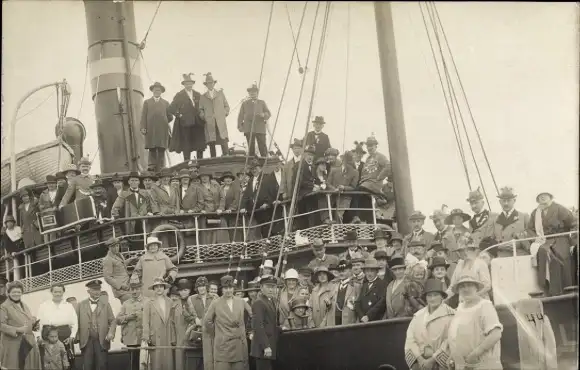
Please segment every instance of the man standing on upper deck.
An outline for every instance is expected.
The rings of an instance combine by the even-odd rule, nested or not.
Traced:
[[[325,152],[331,147],[330,141],[328,135],[321,131],[325,124],[324,118],[321,116],[316,116],[312,122],[313,124],[314,130],[309,132],[304,139],[307,146],[314,146],[315,150],[314,157],[314,161],[325,156]]]
[[[41,211],[52,209],[58,206],[58,204],[55,204],[55,199],[58,191],[57,188],[57,184],[56,177],[52,175],[48,175],[46,178],[46,184],[47,188],[41,193],[38,203],[40,212]]]
[[[499,243],[510,241],[514,239],[523,239],[527,238],[527,232],[526,228],[529,223],[530,218],[529,214],[517,211],[514,207],[517,197],[512,188],[508,187],[500,188],[500,193],[498,196],[503,212],[498,215],[494,224],[494,239]],[[530,251],[530,241],[518,241],[516,244],[516,252],[518,256],[523,255],[529,255]],[[509,257],[513,256],[512,244],[497,247],[497,257]]]
[[[230,108],[222,88],[217,89],[213,88],[218,81],[213,79],[211,72],[207,72],[204,84],[208,89],[200,98],[200,117],[206,121],[205,130],[205,141],[209,144],[211,158],[216,157],[216,144],[221,145],[222,156],[228,155],[228,134],[226,118],[229,114]]]
[[[351,153],[353,153],[354,162],[355,168],[359,173],[359,180],[362,175],[362,172],[365,162],[362,161],[362,157],[368,153],[364,150],[363,146],[364,144],[365,143],[356,141],[354,143],[355,145],[355,149],[351,150]]]
[[[281,188],[283,189],[282,196],[284,200],[288,200],[292,198],[294,187],[294,182],[293,184],[295,167],[301,159],[303,150],[302,147],[302,140],[294,139],[290,147],[293,153],[293,158],[289,159],[285,164],[282,170],[283,172],[283,180],[284,186]]]
[[[532,211],[528,228],[528,233],[532,236],[537,236],[536,242],[541,244],[537,254],[538,278],[540,285],[549,296],[553,296],[563,294],[565,288],[572,285],[572,266],[577,265],[577,261],[572,261],[571,254],[571,246],[577,245],[577,235],[564,235],[557,237],[548,238],[549,235],[569,232],[578,230],[577,222],[572,212],[565,207],[553,201],[553,194],[544,192],[535,197],[539,207]]]
[[[161,98],[161,94],[165,92],[165,88],[160,82],[156,82],[149,87],[154,96],[144,101],[141,118],[140,129],[145,138],[145,148],[149,150],[149,169],[152,171],[158,171],[165,166],[165,149],[169,146],[170,134],[169,122],[174,118],[169,109],[169,103],[165,99]]]
[[[469,202],[474,215],[469,222],[471,237],[476,247],[479,247],[479,244],[483,238],[494,236],[494,226],[497,216],[497,214],[485,209],[485,200],[478,188],[477,190],[470,192],[467,201]]]
[[[359,182],[358,190],[369,192],[376,194],[380,194],[383,186],[383,180],[391,174],[391,166],[386,156],[377,151],[378,142],[372,134],[366,141],[366,145],[369,153],[364,164]],[[354,217],[353,222],[365,221],[370,224],[373,220],[372,210],[372,201],[370,197],[366,195],[360,195],[355,198],[357,200],[354,208],[358,208],[369,209],[369,211],[358,211],[358,216]]]
[[[258,148],[261,157],[267,157],[266,134],[266,125],[268,120],[271,116],[271,113],[263,100],[258,99],[259,89],[256,82],[252,86],[247,89],[249,96],[241,105],[238,117],[238,130],[244,134],[248,143],[249,156],[256,156],[255,146],[257,141]]]
[[[75,201],[89,197],[91,195],[91,191],[90,187],[94,181],[93,176],[89,174],[91,167],[91,163],[89,159],[84,157],[79,160],[78,170],[81,172],[77,176],[70,178],[69,177],[67,189],[60,203],[59,208],[61,208],[73,201]],[[67,171],[68,173],[72,171]]]
[[[182,83],[185,88],[176,94],[169,108],[171,114],[175,116],[169,150],[178,153],[183,153],[184,162],[191,160],[191,152],[195,150],[198,159],[203,158],[203,153],[206,147],[204,122],[200,115],[199,107],[200,103],[200,93],[192,89],[195,82],[192,77],[192,73],[184,74]]]

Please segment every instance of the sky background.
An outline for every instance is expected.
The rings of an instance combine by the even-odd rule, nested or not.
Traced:
[[[514,187],[519,196],[516,207],[529,213],[535,205],[535,195],[541,191],[551,191],[560,203],[569,206],[578,204],[578,124],[579,120],[578,7],[573,3],[508,3],[465,2],[436,4],[498,185]],[[148,38],[141,73],[145,90],[154,81],[161,81],[168,89],[164,96],[169,101],[180,88],[181,73],[194,72],[197,80],[194,89],[204,93],[203,74],[211,71],[233,108],[246,94],[246,88],[258,77],[271,2],[166,2],[162,3]],[[453,208],[470,209],[465,200],[469,191],[429,46],[418,3],[396,2],[392,6],[415,207],[428,215],[443,204]],[[87,43],[84,6],[81,1],[13,1],[2,3],[2,65],[3,121],[8,123],[19,97],[38,85],[66,78],[73,90],[68,116],[80,118],[87,130],[84,150],[93,159],[98,147],[93,104],[90,97],[90,83],[84,86]],[[332,145],[340,150],[352,148],[354,140],[363,140],[373,132],[379,142],[379,151],[388,155],[388,149],[373,3],[350,3],[340,2],[332,4],[327,39],[312,115],[324,115]],[[304,2],[278,2],[275,6],[260,95],[276,116],[293,45],[286,5],[296,33]],[[17,122],[16,151],[52,140],[57,119],[54,96],[35,109],[54,92],[48,89],[35,95],[25,103],[19,115],[35,110]],[[290,142],[301,82],[295,60],[274,138],[284,152]],[[323,5],[321,6],[310,67],[293,137],[302,137],[307,123],[315,53],[319,37]],[[144,37],[157,5],[157,1],[142,1],[134,4],[138,42]],[[499,211],[492,183],[472,128],[468,128],[493,209]],[[301,63],[305,63],[316,3],[308,6],[298,50]],[[243,138],[236,128],[237,109],[228,119],[230,141],[242,144]],[[472,182],[477,183],[473,161],[468,159]],[[346,75],[347,42],[350,46],[349,71]],[[182,156],[171,154],[172,165],[178,163]],[[99,163],[97,154],[93,172],[98,173]],[[83,86],[87,92],[82,107]],[[347,28],[350,11],[350,34]]]

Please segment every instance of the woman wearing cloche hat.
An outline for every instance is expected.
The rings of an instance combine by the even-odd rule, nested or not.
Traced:
[[[166,296],[165,291],[171,286],[162,277],[158,276],[149,281],[146,285],[149,291],[154,292],[150,299],[144,300],[143,309],[143,331],[142,333],[143,341],[140,345],[144,347],[151,346],[170,346],[175,345],[176,329],[175,324],[168,324],[168,320],[172,306],[172,301]],[[151,352],[151,367],[156,369],[169,368],[173,368],[174,361],[171,349],[157,349]]]
[[[312,306],[312,316],[316,327],[323,327],[330,326],[335,318],[331,317],[331,310],[333,287],[331,282],[334,278],[326,266],[319,266],[314,270],[313,279],[315,285],[312,291],[310,299],[310,303]]]
[[[147,238],[146,246],[147,250],[139,259],[131,276],[131,281],[141,281],[144,287],[143,294],[146,297],[153,297],[154,295],[152,291],[147,289],[157,277],[163,277],[167,283],[172,283],[177,275],[177,268],[166,254],[161,249],[162,242],[155,236],[151,236]]]

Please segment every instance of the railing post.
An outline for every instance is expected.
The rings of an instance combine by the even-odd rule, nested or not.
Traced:
[[[83,277],[82,264],[82,254],[80,240],[79,236],[77,234],[76,240],[77,238],[77,244],[78,248],[77,249],[78,259],[79,275],[79,279],[82,279]]]
[[[177,235],[178,231],[174,231],[175,240],[176,244],[176,248],[177,264],[179,264],[179,248],[180,250],[179,240]]]
[[[372,205],[373,219],[373,223],[376,228],[377,223],[376,212],[376,200],[374,195],[371,195]]]
[[[48,250],[48,254],[49,270],[49,280],[51,286],[52,284],[52,254],[50,245],[47,246]],[[80,249],[80,246],[79,247]]]
[[[283,203],[282,206],[283,215],[285,230],[285,235],[289,233],[288,226],[289,226],[287,216],[287,212],[286,203]]]
[[[328,211],[329,215],[330,225],[331,240],[332,244],[337,242],[335,234],[335,229],[333,223],[333,214],[332,209],[331,194],[326,192],[325,196],[326,196]]]
[[[142,222],[143,238],[144,250],[146,250],[147,244],[146,246],[147,232],[147,224],[146,219],[143,219],[141,220]]]
[[[246,241],[247,239],[246,221],[245,214],[242,214],[242,225],[243,241]],[[234,234],[237,234],[236,230],[234,230]],[[235,225],[236,228],[238,228],[238,225]],[[251,225],[250,226],[251,228]]]
[[[200,234],[198,218],[198,216],[194,216],[195,227],[196,231],[195,237],[196,241],[196,261],[197,263],[201,263],[201,258],[200,247],[199,243],[200,243],[199,233]]]
[[[21,279],[20,274],[20,270],[19,265],[18,256],[14,256],[13,261],[13,280],[16,281]],[[25,258],[25,265],[26,263],[26,254],[24,254]]]

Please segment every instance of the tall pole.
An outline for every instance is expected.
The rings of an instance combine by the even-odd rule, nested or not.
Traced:
[[[143,101],[143,85],[141,77],[141,68],[139,44],[136,39],[135,19],[132,1],[117,2],[84,0],[87,29],[89,65],[93,99],[97,124],[101,173],[108,173],[132,171],[146,168],[146,154],[143,137],[140,133],[139,124]],[[120,120],[118,115],[119,99],[117,95],[117,87],[120,91],[121,101],[128,118]]]
[[[391,6],[391,2],[374,2],[375,15],[382,82],[388,140],[393,177],[396,209],[396,219],[399,232],[404,233],[410,232],[408,219],[414,208],[411,181],[408,152],[399,78]]]

